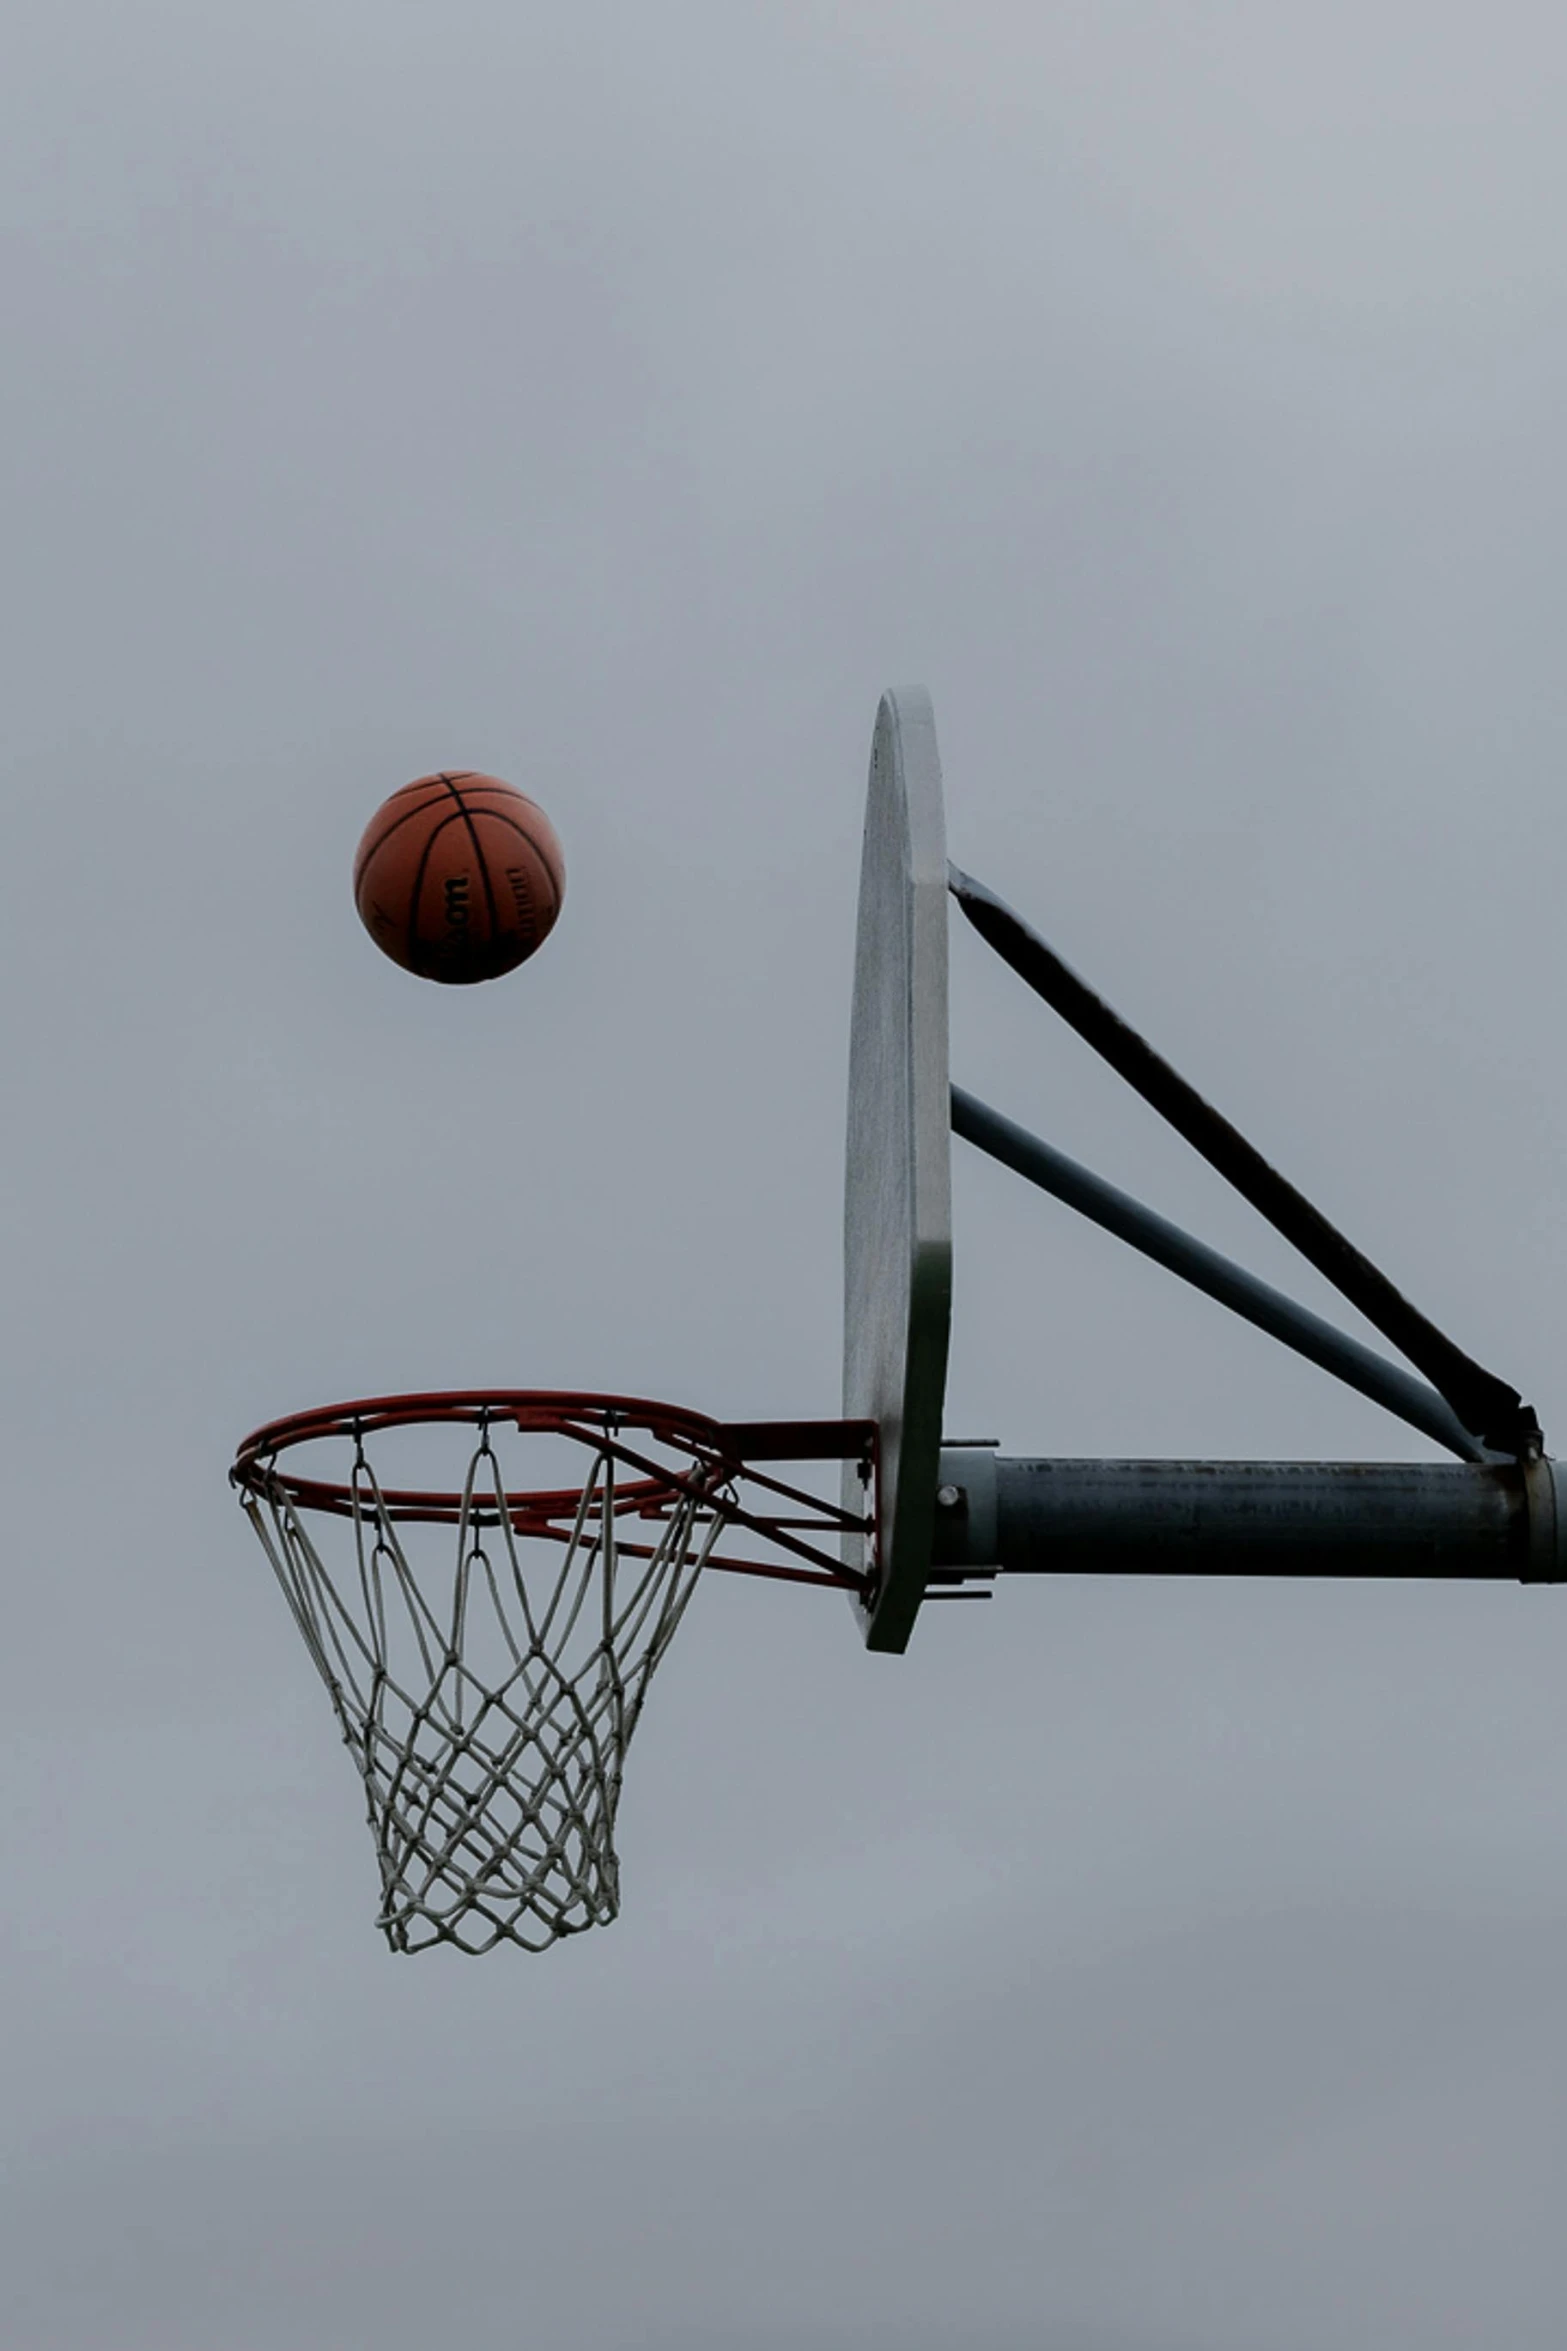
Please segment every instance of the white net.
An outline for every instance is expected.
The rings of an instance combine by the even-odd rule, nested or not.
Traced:
[[[506,1939],[534,1951],[615,1917],[620,1903],[614,1828],[626,1753],[654,1669],[668,1645],[724,1521],[720,1468],[687,1458],[675,1474],[616,1485],[614,1428],[571,1432],[592,1454],[581,1494],[525,1495],[505,1479],[497,1442],[516,1436],[482,1421],[462,1436],[470,1451],[459,1495],[382,1488],[359,1430],[351,1433],[352,1471],[338,1488],[315,1487],[263,1460],[246,1475],[244,1501],[324,1682],[364,1782],[383,1889],[379,1922],[393,1950],[408,1953],[443,1941],[477,1954]]]

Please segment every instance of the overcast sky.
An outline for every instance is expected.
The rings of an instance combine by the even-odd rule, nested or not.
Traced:
[[[1567,262],[1562,12],[1509,0],[642,0],[271,0],[267,8],[22,0],[0,74],[5,845],[4,1517],[0,2333],[8,2351],[427,2351],[432,2341],[573,2351],[1559,2351],[1567,2318],[1567,1602],[1542,1591],[1028,1584],[924,1621],[906,1660],[866,1657],[841,1599],[715,1578],[696,1598],[639,1730],[622,1817],[623,1918],[540,1958],[386,1955],[359,1790],[322,1691],[224,1482],[240,1434],[285,1409],[402,1386],[592,1384],[744,1417],[837,1409],[842,1098],[861,796],[878,692],[920,678],[935,694],[955,856],[1002,891],[1462,1342],[1567,1425],[1560,1051]],[[983,1161],[962,1157],[950,1424],[1024,1452],[1415,1458],[1423,1442]],[[437,765],[489,768],[541,799],[566,845],[567,911],[538,962],[488,989],[440,991],[392,969],[353,919],[351,853],[384,794]],[[967,937],[953,947],[959,1079],[1318,1306],[1314,1283]]]

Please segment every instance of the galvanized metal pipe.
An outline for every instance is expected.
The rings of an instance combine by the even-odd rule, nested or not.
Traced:
[[[1469,1464],[1135,1461],[1013,1458],[965,1448],[942,1454],[932,1584],[937,1589],[997,1570],[1009,1574],[1086,1574],[1357,1578],[1436,1578],[1535,1581],[1567,1581],[1567,1494],[1558,1464]]]

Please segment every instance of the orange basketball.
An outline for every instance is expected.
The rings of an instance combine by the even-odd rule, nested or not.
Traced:
[[[375,814],[361,839],[354,863],[354,896],[359,915],[374,941],[394,962],[421,976],[452,985],[472,984],[502,975],[530,957],[547,937],[559,914],[565,886],[560,842],[544,812],[521,792],[499,779],[470,770],[422,776],[393,794]]]

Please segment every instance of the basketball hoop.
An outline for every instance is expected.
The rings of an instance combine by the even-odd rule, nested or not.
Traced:
[[[475,1954],[507,1939],[534,1951],[617,1916],[620,1878],[614,1833],[626,1751],[655,1670],[705,1569],[714,1569],[862,1592],[868,1580],[837,1557],[846,1536],[861,1548],[869,1532],[875,1431],[862,1421],[726,1425],[677,1407],[581,1393],[491,1392],[384,1397],[279,1419],[246,1438],[230,1471],[336,1711],[363,1778],[382,1881],[381,1927],[395,1952],[446,1941]],[[861,1516],[783,1482],[758,1463],[861,1462],[867,1511]]]

